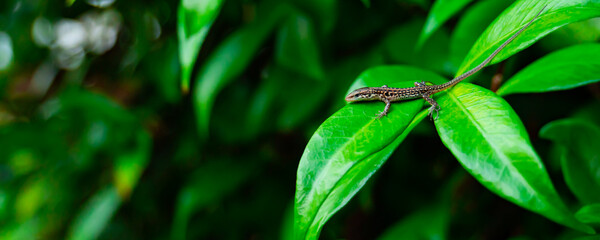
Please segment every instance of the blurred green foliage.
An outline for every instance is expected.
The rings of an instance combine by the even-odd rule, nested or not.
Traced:
[[[344,106],[344,96],[361,73],[366,73],[357,82],[379,84],[382,79],[411,81],[415,78],[437,82],[455,75],[478,37],[510,3],[503,0],[460,1],[390,0],[383,1],[353,0],[189,0],[175,1],[157,0],[105,1],[85,0],[0,0],[0,239],[294,239],[294,196],[298,165],[310,137],[324,121],[334,133],[337,126],[350,123],[326,119]],[[398,129],[413,129],[412,133],[386,139],[391,143],[362,165],[375,164],[377,169],[340,177],[348,184],[337,188],[344,204],[335,205],[321,233],[320,239],[467,239],[532,239],[571,238],[583,235],[495,196],[466,172],[445,147],[421,109],[421,100],[397,106],[392,110],[407,109],[417,115],[412,121],[398,122]],[[589,72],[565,71],[593,84],[564,84],[561,92],[529,93],[505,97],[523,123],[561,198],[580,221],[597,225],[597,166],[596,136],[600,126],[599,95],[597,68],[590,67]],[[600,32],[598,18],[566,25],[499,65],[487,68],[470,81],[488,87],[498,74],[514,82],[501,88],[507,95],[537,74],[534,69],[516,74],[538,58],[555,64],[558,59],[578,59],[580,63],[560,64],[553,68],[575,69],[596,64],[590,49],[596,50]],[[594,16],[596,9],[590,3],[584,15],[565,11],[579,21]],[[431,19],[446,3],[456,7],[442,13],[443,19]],[[364,104],[374,113],[383,107],[381,103]],[[565,135],[574,140],[565,142]]]

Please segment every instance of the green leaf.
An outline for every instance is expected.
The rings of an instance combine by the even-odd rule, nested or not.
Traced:
[[[298,73],[304,74],[314,79],[323,80],[324,76],[323,68],[321,62],[318,43],[315,34],[313,22],[307,17],[301,14],[291,14],[282,26],[278,33],[276,42],[275,59],[278,64]]]
[[[505,95],[517,93],[543,92],[569,89],[600,81],[600,44],[586,44],[582,45],[577,45],[554,52],[534,62],[516,74],[505,83],[496,93],[500,95]]]
[[[181,4],[178,8],[177,17],[178,17],[177,30],[179,42],[179,53],[181,66],[182,78],[181,86],[184,92],[188,92],[191,74],[199,51],[210,28],[213,22],[219,13],[223,0],[181,0]]]
[[[487,0],[485,1],[478,1],[464,13],[457,23],[451,36],[450,43],[450,56],[453,63],[457,66],[461,63],[477,39],[486,28],[495,18],[499,14],[512,3],[512,1],[502,0]]]
[[[471,69],[482,62],[506,40],[509,38],[536,15],[542,8],[546,7],[540,15],[532,24],[501,51],[490,63],[493,64],[501,61],[509,57],[519,51],[529,46],[541,38],[558,28],[567,24],[595,17],[600,16],[600,2],[592,0],[582,0],[564,1],[546,0],[532,1],[520,0],[504,11],[486,30],[474,45],[467,56],[455,76],[460,75]]]
[[[112,217],[116,212],[121,203],[121,198],[120,198],[116,188],[110,186],[97,192],[90,200],[74,220],[68,235],[70,240],[78,240],[97,239],[109,222]]]
[[[295,231],[296,239],[317,239],[324,224],[331,216],[347,203],[366,182],[380,167],[410,131],[419,122],[425,117],[427,113],[423,112],[415,117],[418,111],[422,108],[424,101],[419,99],[392,104],[390,112],[386,117],[380,119],[376,118],[377,113],[383,109],[384,105],[376,102],[370,103],[348,104],[330,117],[320,126],[310,140],[300,161],[297,174],[295,212]],[[414,82],[426,80],[439,83],[445,81],[442,77],[430,72],[406,66],[385,66],[370,69],[361,74],[351,89],[362,86],[380,86],[386,84],[392,87],[403,87],[414,86]]]
[[[209,205],[217,202],[233,191],[248,179],[256,168],[247,164],[218,159],[202,166],[194,172],[192,176],[186,185],[179,193],[177,199],[175,215],[171,232],[171,239],[186,239],[187,224],[193,214],[205,208]]]
[[[193,94],[195,111],[197,120],[197,127],[201,138],[205,140],[208,136],[209,123],[211,112],[215,99],[220,91],[243,71],[266,38],[276,25],[290,10],[289,6],[281,4],[277,4],[258,12],[266,14],[258,18],[257,21],[241,28],[233,33],[222,43],[217,48],[209,57],[199,73]]]
[[[455,156],[465,169],[487,188],[496,194],[524,208],[542,215],[558,223],[589,233],[594,233],[593,229],[577,221],[561,200],[553,186],[546,170],[538,156],[532,147],[523,124],[508,103],[489,90],[467,83],[457,85],[440,96],[438,102],[441,107],[439,118],[435,124],[443,143]]]
[[[433,205],[415,212],[401,221],[395,224],[384,232],[378,239],[383,240],[410,239],[420,239],[441,240],[446,239],[446,232],[449,222],[449,209],[441,206]]]
[[[149,134],[144,129],[140,129],[135,140],[135,146],[130,151],[123,153],[116,157],[114,171],[114,183],[119,195],[125,198],[129,196],[137,183],[149,160],[152,144],[152,140]]]
[[[426,22],[420,35],[417,44],[417,48],[421,47],[431,35],[449,19],[463,8],[473,0],[436,0],[432,7],[432,8],[428,15]]]
[[[549,123],[542,128],[540,132],[541,137],[552,141],[565,147],[566,148],[561,157],[561,164],[566,183],[578,199],[585,203],[600,203],[600,154],[597,149],[600,149],[600,129],[599,127],[581,119],[564,119]]]
[[[575,215],[578,220],[585,223],[592,224],[600,224],[600,203],[596,203],[596,204],[587,205],[578,210]]]

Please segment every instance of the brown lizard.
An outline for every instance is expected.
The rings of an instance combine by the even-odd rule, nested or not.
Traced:
[[[385,85],[381,87],[365,87],[357,89],[348,94],[345,99],[348,102],[371,101],[381,101],[386,104],[384,111],[379,113],[378,118],[385,116],[389,111],[391,103],[393,102],[411,99],[421,98],[425,99],[431,106],[429,109],[429,114],[431,117],[434,110],[436,113],[436,120],[440,109],[438,103],[430,96],[434,94],[450,88],[481,69],[487,64],[505,47],[528,27],[542,12],[546,8],[544,7],[534,18],[508,39],[480,64],[474,68],[463,74],[445,83],[437,85],[427,85],[431,82],[415,82],[415,87],[401,88],[392,88]]]

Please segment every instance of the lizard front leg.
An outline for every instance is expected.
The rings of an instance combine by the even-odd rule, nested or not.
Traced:
[[[379,119],[383,117],[384,116],[386,116],[389,111],[391,105],[391,101],[385,98],[382,99],[382,100],[386,105],[384,109],[384,111],[379,113],[377,118]]]
[[[423,94],[422,96],[431,106],[429,109],[429,113],[430,119],[433,115],[434,110],[436,114],[436,116],[433,120],[437,120],[439,116],[439,112],[440,108],[439,104],[432,98],[431,99],[430,94]]]

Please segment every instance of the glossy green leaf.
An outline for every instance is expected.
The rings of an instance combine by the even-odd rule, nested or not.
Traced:
[[[600,128],[586,121],[578,119],[564,119],[549,123],[542,128],[540,132],[540,136],[563,146],[566,148],[561,157],[561,163],[564,176],[567,184],[578,199],[585,203],[600,203],[600,151]]]
[[[560,154],[560,161],[564,179],[571,192],[583,203],[591,203],[600,202],[600,186],[597,182],[598,177],[594,176],[590,171],[590,167],[586,163],[588,162],[581,158],[580,155],[566,148],[562,148],[558,154]]]
[[[600,224],[600,203],[596,203],[596,204],[587,205],[582,207],[581,209],[577,211],[575,215],[578,220],[585,223],[592,224]]]
[[[485,1],[478,1],[462,15],[452,33],[450,41],[450,56],[453,63],[457,66],[461,63],[477,39],[490,23],[507,7],[512,3],[512,1],[502,0],[487,0]]]
[[[233,33],[222,43],[217,48],[208,58],[198,75],[197,82],[193,93],[194,105],[197,121],[197,127],[201,138],[206,139],[208,135],[209,124],[211,112],[215,99],[220,91],[243,71],[266,38],[276,25],[290,10],[288,5],[277,4],[258,12],[265,14],[258,18],[255,22],[241,28]]]
[[[323,69],[321,62],[318,43],[315,35],[314,24],[307,16],[300,14],[291,14],[282,26],[277,35],[275,55],[275,59],[278,64],[289,69],[301,74],[304,74],[314,79],[323,80],[324,76]]]
[[[433,205],[415,212],[401,221],[395,224],[384,232],[378,239],[383,240],[412,239],[446,240],[446,233],[449,222],[449,209],[439,206]]]
[[[140,129],[136,137],[134,146],[131,150],[123,153],[115,159],[114,176],[114,183],[119,195],[125,198],[130,196],[130,195],[137,183],[142,173],[149,161],[152,144],[152,140],[149,134],[144,130]]]
[[[420,35],[417,44],[417,48],[420,48],[431,35],[448,20],[462,9],[473,0],[436,0],[431,9],[428,15],[426,22]]]
[[[68,235],[70,240],[78,240],[97,239],[118,209],[121,203],[121,198],[120,198],[116,188],[110,186],[97,192],[89,201],[83,209],[74,220]]]
[[[223,0],[181,0],[181,3],[178,9],[177,16],[178,17],[177,30],[179,42],[179,52],[181,67],[181,87],[184,92],[188,92],[191,74],[199,51],[209,30],[212,25],[220,10]]]
[[[178,194],[174,219],[171,231],[171,239],[186,239],[187,224],[190,218],[197,212],[207,207],[208,205],[216,203],[242,184],[252,175],[256,168],[244,163],[238,163],[220,159],[204,165],[195,171],[186,185]]]
[[[295,231],[296,239],[317,239],[324,224],[331,216],[347,203],[366,182],[380,167],[413,127],[426,116],[425,111],[414,117],[422,107],[424,102],[421,98],[396,104],[392,104],[390,112],[386,117],[380,119],[376,118],[377,113],[383,110],[384,104],[375,102],[367,103],[348,104],[330,117],[320,126],[310,140],[300,161],[297,174],[295,212]],[[436,74],[415,68],[402,66],[385,66],[370,69],[361,74],[351,89],[363,86],[380,86],[386,84],[392,87],[401,87],[414,86],[414,82],[426,80],[439,83],[445,80]]]
[[[526,131],[521,121],[508,103],[489,90],[467,83],[455,85],[451,90],[439,95],[438,102],[441,107],[439,118],[435,124],[442,141],[468,172],[472,175],[485,187],[502,197],[524,208],[542,215],[554,221],[584,232],[593,233],[593,229],[577,221],[561,200],[553,186],[546,170],[539,157],[532,147]]]
[[[569,89],[600,81],[600,44],[585,44],[574,46],[554,52],[536,61],[517,73],[504,84],[496,93],[500,95],[505,95],[517,93],[543,92]]]
[[[491,64],[499,62],[509,57],[519,51],[529,46],[541,38],[560,27],[573,22],[600,16],[600,2],[592,0],[575,0],[571,1],[563,0],[559,1],[553,0],[541,0],[535,1],[519,0],[504,11],[485,31],[476,42],[463,62],[456,75],[457,76],[471,69],[482,62],[506,40],[528,22],[541,10],[546,6],[542,13],[534,22],[499,53],[491,62]]]

